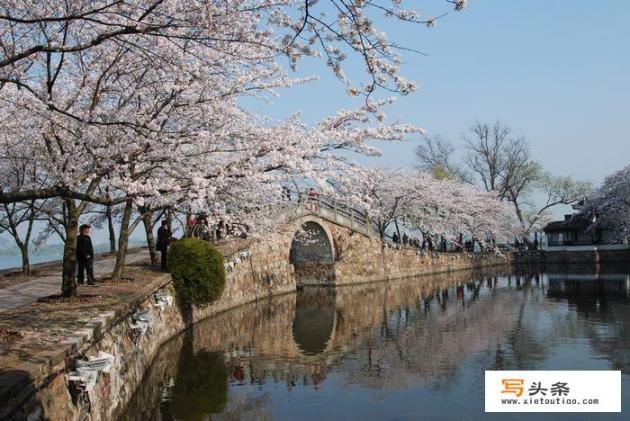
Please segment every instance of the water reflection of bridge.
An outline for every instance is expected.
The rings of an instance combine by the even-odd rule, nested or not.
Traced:
[[[195,349],[221,349],[225,343],[225,338],[229,337],[232,345],[227,354],[263,357],[279,357],[295,362],[307,364],[328,360],[330,356],[348,351],[356,340],[374,331],[396,336],[401,333],[404,326],[409,326],[421,321],[429,327],[421,333],[425,336],[440,332],[440,336],[453,334],[445,342],[454,344],[467,341],[468,349],[475,348],[470,342],[487,339],[500,332],[510,323],[505,318],[506,309],[516,303],[502,301],[507,297],[497,296],[498,302],[491,306],[479,305],[490,296],[478,296],[479,291],[478,282],[470,282],[470,273],[465,272],[449,276],[436,276],[419,283],[412,280],[352,286],[334,289],[307,288],[297,294],[276,298],[218,316],[225,319],[211,319],[196,326],[194,331]],[[421,346],[428,346],[431,342],[425,337]],[[464,317],[467,326],[458,326]],[[491,312],[503,312],[502,316]],[[420,353],[428,350],[418,349]]]
[[[464,272],[452,275],[405,281],[395,281],[330,289],[306,289],[300,293],[276,297],[232,310],[197,324],[188,334],[178,336],[161,350],[137,395],[132,401],[129,413],[138,414],[148,411],[181,411],[194,409],[198,415],[217,411],[226,411],[237,417],[242,415],[267,416],[270,402],[243,402],[227,397],[228,384],[284,383],[289,390],[300,385],[323,388],[331,370],[343,374],[345,383],[385,389],[406,387],[420,380],[441,388],[456,380],[459,367],[466,361],[482,359],[481,367],[499,369],[530,369],[546,359],[558,338],[588,338],[591,347],[611,362],[613,367],[625,371],[630,369],[630,302],[627,276],[605,276],[591,280],[571,275],[520,274],[497,278],[496,274],[475,275]],[[161,410],[158,401],[173,395],[176,402],[191,401],[196,404],[180,408],[167,403]],[[548,300],[565,301],[572,311],[567,312],[565,306],[549,306]],[[146,413],[145,419],[156,419],[156,413]],[[203,400],[194,397],[205,392]]]
[[[258,302],[229,311],[195,325],[191,331],[174,339],[161,350],[131,406],[130,412],[138,413],[158,406],[149,402],[155,400],[191,360],[210,351],[222,355],[233,381],[264,382],[271,379],[284,382],[290,388],[296,384],[320,384],[333,366],[342,362],[347,354],[355,354],[359,357],[352,363],[360,365],[359,370],[373,372],[371,387],[395,386],[408,381],[411,376],[430,378],[438,375],[472,353],[501,340],[516,322],[513,310],[525,296],[505,294],[492,295],[492,287],[497,279],[494,274],[471,280],[471,272],[460,272],[448,276],[435,276],[419,281],[411,280],[359,285],[333,289],[315,288]],[[396,372],[396,376],[378,376],[383,367]],[[358,377],[349,381],[364,381]]]

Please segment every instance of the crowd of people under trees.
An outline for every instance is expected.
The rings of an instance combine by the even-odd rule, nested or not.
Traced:
[[[184,237],[191,238],[196,238],[205,241],[210,241],[214,242],[230,236],[237,236],[240,238],[247,238],[248,226],[241,226],[237,229],[233,224],[225,223],[221,220],[217,223],[213,225],[208,224],[208,216],[204,213],[200,213],[196,218],[190,214],[187,215],[184,233]],[[92,286],[97,286],[94,274],[93,264],[95,255],[94,249],[90,235],[92,228],[90,224],[82,224],[79,229],[79,233],[76,244],[77,276],[77,281],[79,285],[84,285],[87,274],[87,285]],[[160,252],[160,267],[163,271],[167,269],[167,257],[169,246],[176,239],[174,238],[170,219],[163,219],[157,231],[157,239],[155,243],[155,250]]]
[[[493,242],[482,243],[473,238],[464,240],[462,233],[458,239],[448,240],[443,235],[437,236],[435,243],[432,235],[424,235],[422,240],[416,237],[409,236],[404,232],[401,237],[397,233],[393,233],[391,238],[393,243],[399,244],[421,250],[438,251],[442,252],[455,251],[459,252],[464,251],[471,253],[478,251],[484,251],[491,250],[494,246]],[[513,248],[517,250],[539,250],[540,244],[537,235],[533,242],[529,245],[518,238],[514,240]]]
[[[248,228],[245,224],[237,227],[233,224],[226,223],[221,219],[215,224],[209,224],[207,214],[201,213],[195,217],[191,214],[187,214],[184,230],[184,238],[195,238],[201,240],[214,242],[229,237],[247,238]],[[156,250],[161,253],[160,266],[162,270],[167,270],[167,259],[168,249],[172,241],[175,240],[171,227],[171,223],[167,220],[163,220],[160,227],[157,232]]]
[[[204,213],[200,213],[196,218],[191,215],[187,215],[186,221],[185,236],[196,238],[207,241],[217,241],[229,236],[234,236],[236,235],[241,238],[247,238],[248,226],[240,224],[237,226],[234,224],[226,223],[222,220],[219,220],[216,224],[210,225],[208,221],[208,216]]]

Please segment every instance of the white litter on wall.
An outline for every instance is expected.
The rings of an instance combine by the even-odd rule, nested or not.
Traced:
[[[238,358],[245,358],[254,357],[256,356],[256,352],[252,349],[234,349],[232,350],[228,350],[224,352],[224,358],[227,360]]]
[[[112,355],[99,350],[98,355],[89,357],[88,360],[78,360],[76,364],[77,366],[76,371],[68,373],[67,378],[69,382],[74,382],[79,387],[88,392],[92,390],[97,383],[98,377],[101,372],[109,373],[116,357]]]
[[[77,370],[68,374],[67,377],[68,381],[73,382],[79,387],[88,392],[92,390],[96,383],[98,373],[92,371],[88,371],[84,369],[77,369]]]
[[[134,332],[140,336],[144,335],[147,331],[152,319],[151,315],[149,310],[145,310],[147,311],[138,312],[131,316],[133,323],[130,324],[130,326]]]
[[[155,294],[154,297],[155,301],[154,306],[158,308],[162,311],[167,308],[171,306],[173,301],[173,297],[171,295],[167,294]]]

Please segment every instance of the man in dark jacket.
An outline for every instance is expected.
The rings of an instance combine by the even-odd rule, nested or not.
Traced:
[[[94,251],[90,236],[89,236],[91,225],[85,224],[80,226],[80,234],[77,238],[76,254],[78,265],[78,284],[83,285],[84,283],[84,272],[87,272],[87,283],[92,286],[96,285],[93,270]]]
[[[161,226],[158,230],[157,235],[157,241],[156,248],[160,251],[161,255],[161,270],[166,270],[167,262],[167,253],[170,242],[172,237],[172,233],[170,229],[169,224],[167,220],[162,220]]]

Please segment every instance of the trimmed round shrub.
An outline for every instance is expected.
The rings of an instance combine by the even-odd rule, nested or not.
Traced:
[[[220,297],[223,291],[225,283],[225,270],[222,254],[208,242],[193,238],[185,238],[175,242],[169,247],[167,259],[168,270],[171,274],[174,286],[179,298],[186,303],[201,306],[209,304]]]

